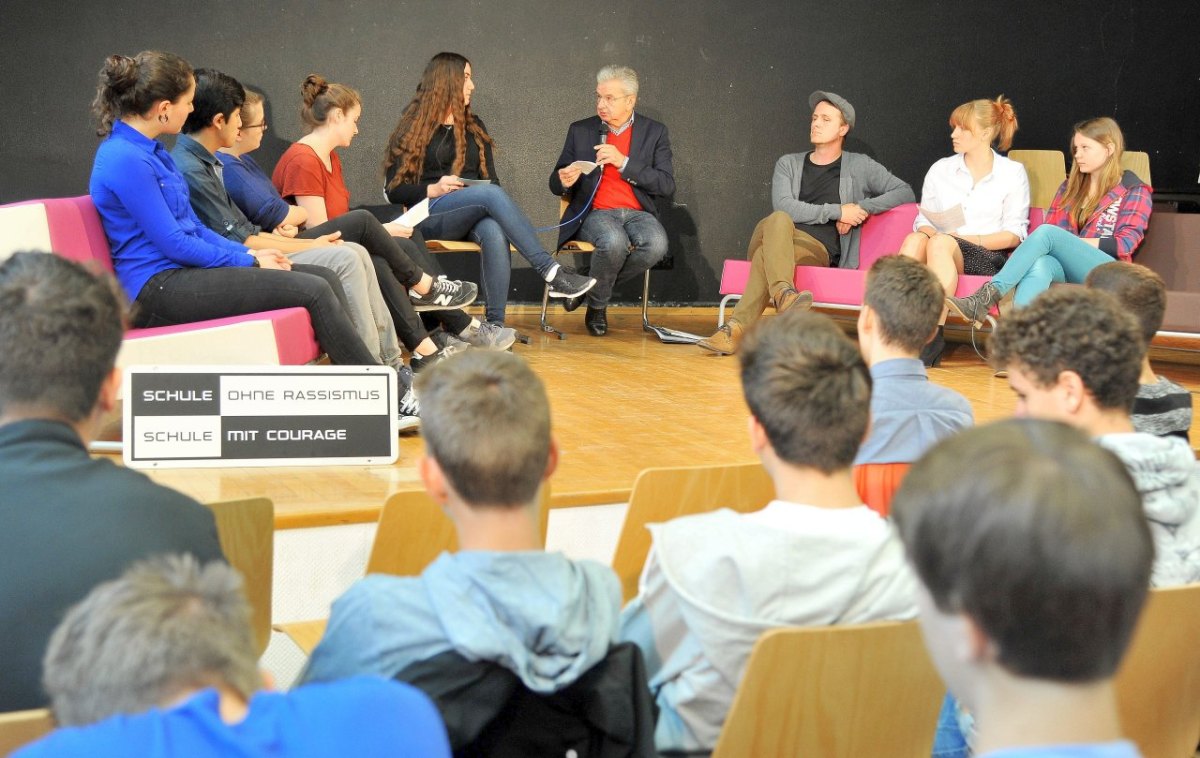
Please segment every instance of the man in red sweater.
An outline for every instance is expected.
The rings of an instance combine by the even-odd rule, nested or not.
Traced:
[[[666,126],[643,115],[635,115],[639,80],[633,68],[606,65],[597,75],[596,98],[597,115],[571,124],[564,147],[549,178],[550,191],[570,201],[560,231],[559,246],[576,237],[595,246],[589,274],[598,281],[588,294],[585,321],[589,333],[599,337],[607,333],[606,308],[616,282],[639,277],[666,255],[668,243],[665,231],[658,219],[660,203],[674,193],[672,155]],[[583,297],[564,300],[565,309],[573,312],[582,301]],[[586,172],[575,162],[580,161],[598,164]]]

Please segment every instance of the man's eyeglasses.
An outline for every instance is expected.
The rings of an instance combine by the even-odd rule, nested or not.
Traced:
[[[239,128],[243,131],[252,129],[261,128],[264,133],[268,130],[268,125],[266,121],[256,124],[244,124]]]
[[[596,104],[603,104],[607,106],[611,106],[618,101],[632,96],[627,94],[619,96],[603,95],[596,95],[595,100]]]

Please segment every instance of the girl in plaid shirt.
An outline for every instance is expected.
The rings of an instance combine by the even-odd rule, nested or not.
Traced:
[[[1131,261],[1135,250],[1142,241],[1151,213],[1151,189],[1131,172],[1120,169],[1125,139],[1113,118],[1101,117],[1076,124],[1072,141],[1073,163],[1069,176],[1057,192],[1043,225],[1034,230],[1016,250],[1000,271],[972,295],[962,298],[946,297],[948,307],[977,326],[990,319],[987,312],[1007,294],[1015,289],[1015,305],[1025,306],[1054,282],[1082,283],[1092,269],[1111,260]]]

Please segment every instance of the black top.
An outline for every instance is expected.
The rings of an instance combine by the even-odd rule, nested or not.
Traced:
[[[442,176],[450,175],[456,156],[455,140],[452,125],[444,125],[435,130],[427,146],[420,181],[414,184],[401,184],[387,191],[389,202],[411,207],[427,197],[427,187],[439,181]],[[466,153],[463,168],[457,175],[464,179],[484,179],[480,167],[478,142],[469,130],[466,135]],[[488,179],[499,185],[493,157],[492,147],[489,143],[485,148],[485,158],[488,171]],[[398,167],[393,166],[386,172],[385,187],[390,183]],[[476,122],[486,135],[487,130],[482,121],[476,117]]]
[[[48,639],[68,608],[79,601],[98,583],[116,578],[134,561],[164,553],[191,553],[204,562],[223,558],[212,511],[181,493],[155,484],[142,474],[90,456],[74,430],[64,423],[33,419],[0,426],[0,604],[0,712],[38,708],[48,704],[41,686],[42,660]]]
[[[813,163],[811,153],[805,157],[801,182],[799,201],[814,204],[841,204],[840,179],[841,157],[829,164],[823,166]],[[796,228],[806,232],[823,244],[829,254],[831,267],[837,267],[840,259],[840,236],[837,230],[835,220],[821,224],[795,224]]]

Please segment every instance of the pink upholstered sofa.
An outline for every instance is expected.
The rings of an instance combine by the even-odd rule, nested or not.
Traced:
[[[301,365],[318,359],[321,354],[306,310],[302,308],[284,309],[173,326],[129,330],[118,358],[118,366],[187,364],[232,365]],[[0,259],[18,250],[51,250],[72,260],[91,263],[109,272],[114,271],[110,250],[97,212],[89,195],[78,197],[44,199],[0,206]]]
[[[898,252],[904,237],[912,231],[912,225],[917,213],[917,204],[909,203],[870,217],[863,225],[860,242],[860,265],[858,269],[849,269],[796,266],[794,282],[797,289],[812,291],[816,306],[835,309],[855,309],[861,308],[867,270],[880,257]],[[729,259],[724,262],[720,286],[721,304],[718,323],[724,324],[724,311],[730,301],[741,296],[749,274],[750,262],[743,259]],[[956,295],[971,294],[987,280],[985,276],[960,276]],[[1032,208],[1030,212],[1030,231],[1042,223],[1044,214],[1042,209]]]

